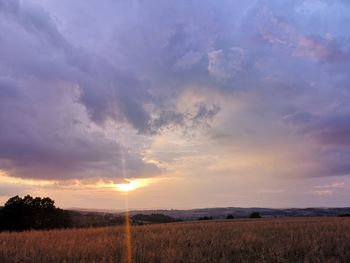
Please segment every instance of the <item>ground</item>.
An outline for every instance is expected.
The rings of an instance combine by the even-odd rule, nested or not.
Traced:
[[[170,262],[286,262],[350,262],[350,218],[290,218],[274,219],[227,220],[215,221],[187,222],[153,225],[136,226],[132,228],[132,258],[134,263],[145,262]],[[49,262],[126,262],[125,233],[125,227],[107,227],[105,228],[73,229],[67,230],[38,231],[15,233],[0,233],[0,262]]]

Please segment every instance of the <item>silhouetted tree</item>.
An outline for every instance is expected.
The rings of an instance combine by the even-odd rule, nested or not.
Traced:
[[[176,219],[166,215],[160,214],[149,214],[151,215],[143,214],[137,214],[133,216],[132,217],[132,221],[136,223],[139,222],[158,223],[169,223],[178,221]]]
[[[261,218],[261,216],[259,212],[252,212],[249,217],[250,218]]]
[[[227,215],[226,219],[234,219],[234,216],[232,214],[228,214],[230,215]]]
[[[11,198],[6,202],[4,207],[0,211],[0,230],[19,231],[34,229],[41,229],[64,228],[70,227],[72,224],[70,216],[66,211],[55,207],[53,200],[47,197],[43,198],[38,197],[34,198],[28,195],[23,198],[16,196]]]
[[[339,215],[339,217],[350,217],[350,213],[347,213]]]
[[[206,216],[202,217],[199,217],[198,220],[211,220],[214,219],[210,216],[211,217]]]

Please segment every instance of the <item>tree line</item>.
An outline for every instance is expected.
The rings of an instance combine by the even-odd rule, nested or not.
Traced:
[[[34,198],[29,195],[22,198],[17,195],[8,200],[0,211],[0,231],[21,231],[35,229],[41,229],[67,228],[72,226],[72,221],[68,212],[56,207],[53,200],[47,197],[43,198],[37,197]]]

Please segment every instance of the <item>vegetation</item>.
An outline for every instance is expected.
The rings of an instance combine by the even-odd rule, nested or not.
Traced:
[[[177,263],[214,262],[222,263],[231,262],[350,262],[350,218],[309,218],[245,220],[239,219],[233,220],[191,222],[136,226],[132,227],[132,250],[134,263],[155,262]],[[0,233],[0,262],[14,263],[39,262],[125,262],[125,227],[119,226],[117,227],[24,232],[18,233]]]
[[[226,216],[226,219],[234,219],[234,216],[231,214],[230,214]]]
[[[67,212],[55,207],[53,199],[47,198],[42,198],[38,197],[34,198],[28,195],[23,198],[16,196],[11,198],[6,202],[4,207],[0,211],[0,230],[19,231],[34,229],[42,229],[65,228],[70,227],[72,223],[69,214]]]
[[[249,217],[250,218],[261,218],[261,216],[259,212],[252,212]]]
[[[209,217],[207,216],[203,216],[205,217],[200,217],[197,219],[201,221],[202,220],[212,220],[213,219],[210,215]]]
[[[78,228],[89,227],[97,227],[114,226],[121,225],[125,224],[125,215],[117,215],[110,213],[92,212],[72,211],[68,211],[72,219],[72,227]],[[137,214],[132,216],[130,221],[134,225],[152,224],[159,223],[168,223],[180,221],[169,216],[161,214]]]
[[[345,213],[347,214],[341,214],[340,217],[350,217],[350,213]]]
[[[117,215],[110,213],[76,211],[66,211],[55,207],[53,200],[47,197],[43,198],[38,197],[34,198],[28,195],[23,198],[16,196],[9,199],[6,203],[4,207],[0,207],[0,231],[21,231],[34,229],[38,230],[43,229],[66,228],[102,227],[121,225],[125,223],[125,215]],[[152,214],[148,215],[144,214],[137,214],[131,217],[132,224],[143,224],[166,223],[179,221],[169,216],[161,214]]]
[[[148,215],[144,214],[137,214],[133,216],[132,217],[132,222],[136,224],[145,223],[167,223],[176,222],[177,220],[169,216],[168,216],[161,214],[152,214]]]
[[[72,221],[72,227],[78,228],[91,227],[103,227],[110,226],[123,225],[125,221],[125,217],[123,216],[119,216],[109,213],[93,212],[73,211],[69,211]]]

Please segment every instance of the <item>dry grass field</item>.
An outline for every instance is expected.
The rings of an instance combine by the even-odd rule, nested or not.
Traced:
[[[170,262],[283,262],[350,262],[350,218],[294,218],[290,219],[232,220],[196,222],[138,226],[132,228],[132,257],[134,263]],[[0,233],[0,262],[22,262],[125,262],[126,258],[125,247],[125,229],[121,227],[42,231],[38,231],[18,233]]]

